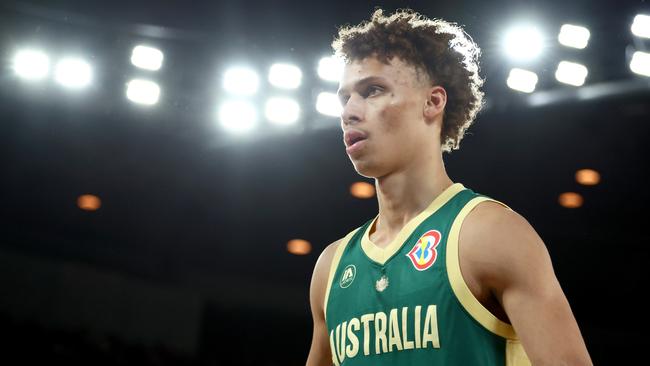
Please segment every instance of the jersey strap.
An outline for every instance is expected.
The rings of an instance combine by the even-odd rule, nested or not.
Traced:
[[[498,203],[509,209],[511,208],[501,202],[485,196],[477,196],[469,201],[462,209],[453,221],[450,231],[447,243],[446,263],[450,284],[455,295],[465,310],[479,323],[486,329],[495,334],[507,339],[506,350],[506,366],[527,366],[531,365],[518,338],[512,325],[504,322],[495,316],[476,299],[463,278],[461,271],[459,257],[459,236],[461,227],[464,220],[475,207],[482,202],[486,201],[490,201]]]

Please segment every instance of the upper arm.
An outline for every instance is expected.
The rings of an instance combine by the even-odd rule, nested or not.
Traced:
[[[310,300],[313,323],[313,333],[311,346],[307,362],[307,366],[314,366],[331,365],[332,363],[328,334],[325,320],[324,307],[325,294],[327,289],[327,282],[329,278],[329,272],[333,257],[340,242],[340,240],[328,246],[321,254],[318,259],[313,272],[310,288]]]
[[[576,321],[553,270],[550,256],[542,240],[526,219],[517,213],[494,202],[485,202],[478,205],[471,214],[467,216],[464,228],[465,248],[461,248],[461,255],[467,255],[470,265],[468,272],[483,288],[487,288],[496,298],[503,308],[520,339],[529,358],[534,365],[591,365],[591,361]]]

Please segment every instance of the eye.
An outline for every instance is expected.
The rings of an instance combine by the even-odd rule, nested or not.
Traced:
[[[372,85],[367,88],[365,93],[367,97],[372,96],[378,94],[384,90],[381,86],[373,85]]]

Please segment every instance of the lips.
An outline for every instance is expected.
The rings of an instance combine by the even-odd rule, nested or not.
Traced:
[[[344,140],[345,146],[349,148],[360,141],[365,140],[367,137],[366,133],[363,132],[358,130],[347,130],[344,134]]]

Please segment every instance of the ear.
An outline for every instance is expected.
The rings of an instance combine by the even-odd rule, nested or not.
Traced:
[[[438,118],[438,116],[442,116],[446,105],[447,97],[446,91],[443,87],[439,86],[435,86],[428,89],[428,93],[426,101],[424,107],[423,114],[426,121],[432,121]]]

